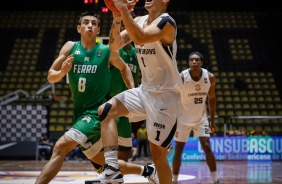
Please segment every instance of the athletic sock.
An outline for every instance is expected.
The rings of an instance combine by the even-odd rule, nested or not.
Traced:
[[[119,168],[118,163],[118,151],[106,151],[108,152],[104,152],[105,162],[105,163],[114,167],[115,168]]]
[[[173,175],[173,182],[177,182],[178,180],[178,175]]]
[[[211,172],[213,181],[214,182],[218,180],[217,172],[216,171],[212,171],[214,172]]]

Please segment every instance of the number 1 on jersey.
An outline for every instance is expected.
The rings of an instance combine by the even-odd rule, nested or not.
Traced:
[[[141,57],[142,62],[144,67],[146,67],[144,60],[144,59],[145,58]]]

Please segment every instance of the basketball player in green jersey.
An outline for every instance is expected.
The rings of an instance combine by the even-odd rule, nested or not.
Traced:
[[[68,153],[79,145],[87,158],[96,163],[102,165],[105,163],[102,143],[100,131],[100,119],[97,113],[98,108],[106,99],[106,95],[109,89],[111,74],[109,68],[112,65],[119,69],[121,73],[125,83],[128,88],[134,88],[134,83],[130,69],[121,59],[118,52],[110,52],[109,46],[100,43],[96,43],[96,38],[100,31],[100,20],[96,15],[90,12],[85,12],[81,15],[77,29],[78,33],[80,34],[81,40],[76,42],[70,41],[66,42],[60,51],[59,55],[55,60],[48,72],[47,80],[51,83],[59,82],[68,72],[69,76],[69,82],[74,106],[73,115],[73,124],[72,128],[59,138],[54,146],[51,158],[44,167],[36,180],[36,184],[45,184],[50,182],[57,174],[60,170],[65,157]],[[155,170],[151,168],[151,173],[147,172],[147,166],[142,166],[121,161],[120,166],[122,174],[141,174],[145,176],[151,175]]]

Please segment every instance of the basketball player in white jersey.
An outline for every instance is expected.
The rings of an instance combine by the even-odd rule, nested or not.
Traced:
[[[215,184],[219,183],[217,175],[216,166],[216,161],[213,152],[210,147],[210,133],[215,131],[215,126],[214,119],[216,107],[216,100],[215,89],[216,79],[214,75],[210,72],[202,67],[203,63],[203,55],[198,52],[192,52],[189,56],[189,68],[181,72],[181,77],[184,85],[181,91],[182,97],[181,101],[182,101],[181,115],[178,122],[177,129],[175,134],[174,139],[176,143],[175,150],[175,154],[173,160],[173,183],[177,183],[178,177],[179,172],[181,164],[181,156],[185,145],[190,135],[191,131],[193,131],[195,137],[199,137],[200,142],[203,149],[205,153],[206,157],[207,164],[211,172],[213,180]],[[206,111],[206,99],[208,99],[209,110],[210,118],[210,122],[209,122]]]
[[[126,0],[114,0],[115,6],[119,9],[120,14],[114,13],[113,23],[110,35],[110,46],[111,50],[117,51],[125,45],[133,41],[135,46],[138,60],[142,76],[140,86],[123,92],[115,96],[107,102],[99,107],[99,112],[101,120],[101,131],[104,149],[104,153],[106,164],[110,166],[98,177],[102,182],[115,181],[122,181],[119,174],[117,158],[117,128],[114,122],[115,118],[122,116],[127,116],[131,122],[135,122],[146,119],[146,125],[152,158],[159,176],[159,182],[162,184],[171,184],[172,180],[172,172],[166,156],[174,134],[176,130],[176,126],[180,105],[180,90],[182,83],[177,66],[176,57],[176,38],[177,30],[176,23],[172,17],[166,11],[167,7],[170,1],[168,0],[145,0],[145,8],[148,12],[148,15],[137,17],[133,19],[128,9]],[[127,29],[120,33],[120,25],[121,19]]]

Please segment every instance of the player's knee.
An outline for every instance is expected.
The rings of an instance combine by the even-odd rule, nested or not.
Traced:
[[[208,154],[212,153],[212,149],[211,149],[210,145],[206,145],[202,146],[202,148],[205,153],[206,154]]]
[[[102,105],[98,108],[98,115],[100,116],[100,120],[101,122],[107,117],[110,110],[112,106],[112,104],[108,103],[106,103]]]
[[[65,156],[72,150],[77,146],[72,144],[74,143],[73,142],[69,140],[67,140],[67,137],[69,137],[65,134],[59,138],[56,142],[54,147],[53,148],[53,155],[58,155]]]
[[[202,144],[202,148],[205,153],[208,154],[212,152],[209,142],[204,142],[206,143]]]

